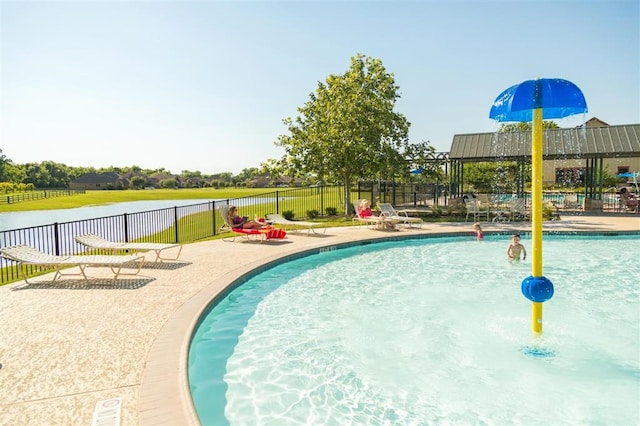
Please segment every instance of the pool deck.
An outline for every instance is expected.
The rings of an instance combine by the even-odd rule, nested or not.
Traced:
[[[123,425],[189,425],[198,423],[188,397],[186,379],[186,352],[189,334],[203,308],[231,282],[254,268],[287,255],[342,243],[401,235],[466,233],[472,239],[472,227],[469,223],[425,223],[422,229],[387,232],[358,227],[328,228],[325,234],[289,233],[287,239],[260,244],[217,240],[184,245],[180,261],[144,267],[138,276],[119,279],[115,284],[105,284],[103,268],[88,268],[88,274],[93,277],[88,284],[76,279],[64,279],[51,284],[51,274],[36,278],[37,286],[20,282],[0,287],[0,420],[0,425],[92,425],[97,411],[101,415],[104,425],[117,424],[102,406],[96,411],[97,403],[114,404],[119,410],[113,411]],[[565,216],[559,221],[544,222],[544,231],[595,232],[640,231],[640,216],[628,214],[617,216]],[[482,223],[485,233],[530,232],[530,223]],[[505,235],[505,247],[510,239]]]

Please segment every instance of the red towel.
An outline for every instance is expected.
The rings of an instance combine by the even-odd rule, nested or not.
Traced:
[[[286,234],[286,231],[282,229],[276,228],[271,228],[273,229],[269,229],[266,235],[267,240],[268,239],[281,239],[285,238]]]

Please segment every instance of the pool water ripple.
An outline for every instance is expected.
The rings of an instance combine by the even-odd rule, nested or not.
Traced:
[[[499,236],[481,241],[451,238],[375,244],[333,251],[282,264],[251,279],[212,310],[196,332],[190,355],[189,373],[194,401],[203,424],[398,424],[458,423],[491,424],[637,424],[639,420],[640,380],[640,293],[637,275],[619,273],[634,263],[640,244],[638,237],[575,239],[556,237],[544,240],[545,274],[556,286],[554,298],[544,304],[544,334],[538,338],[531,334],[531,303],[520,294],[520,282],[530,274],[530,261],[511,264],[505,260],[507,239]],[[526,348],[551,356],[530,356]],[[530,251],[531,240],[523,240]]]

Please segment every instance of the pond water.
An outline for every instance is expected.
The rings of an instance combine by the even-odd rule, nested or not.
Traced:
[[[175,199],[173,200],[150,200],[114,203],[105,205],[89,206],[68,209],[46,210],[40,210],[20,212],[8,212],[0,213],[0,231],[47,225],[54,223],[67,222],[104,217],[128,213],[133,213],[175,207],[190,205],[213,201],[219,201],[214,199]]]

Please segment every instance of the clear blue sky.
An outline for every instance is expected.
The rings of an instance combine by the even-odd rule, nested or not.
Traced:
[[[493,100],[506,88],[523,81],[542,77],[570,79],[585,95],[590,113],[559,121],[562,127],[577,125],[594,116],[610,124],[640,123],[640,4],[637,0],[491,1],[184,1],[1,1],[1,94],[0,150],[16,163],[52,161],[73,166],[138,166],[151,169],[163,167],[175,173],[198,170],[206,174],[239,171],[284,154],[273,142],[286,131],[281,119],[297,116],[297,110],[328,75],[344,73],[357,53],[381,59],[388,72],[394,73],[402,97],[395,108],[411,121],[410,142],[429,141],[439,151],[448,151],[455,134],[495,131],[499,126],[487,117]]]

